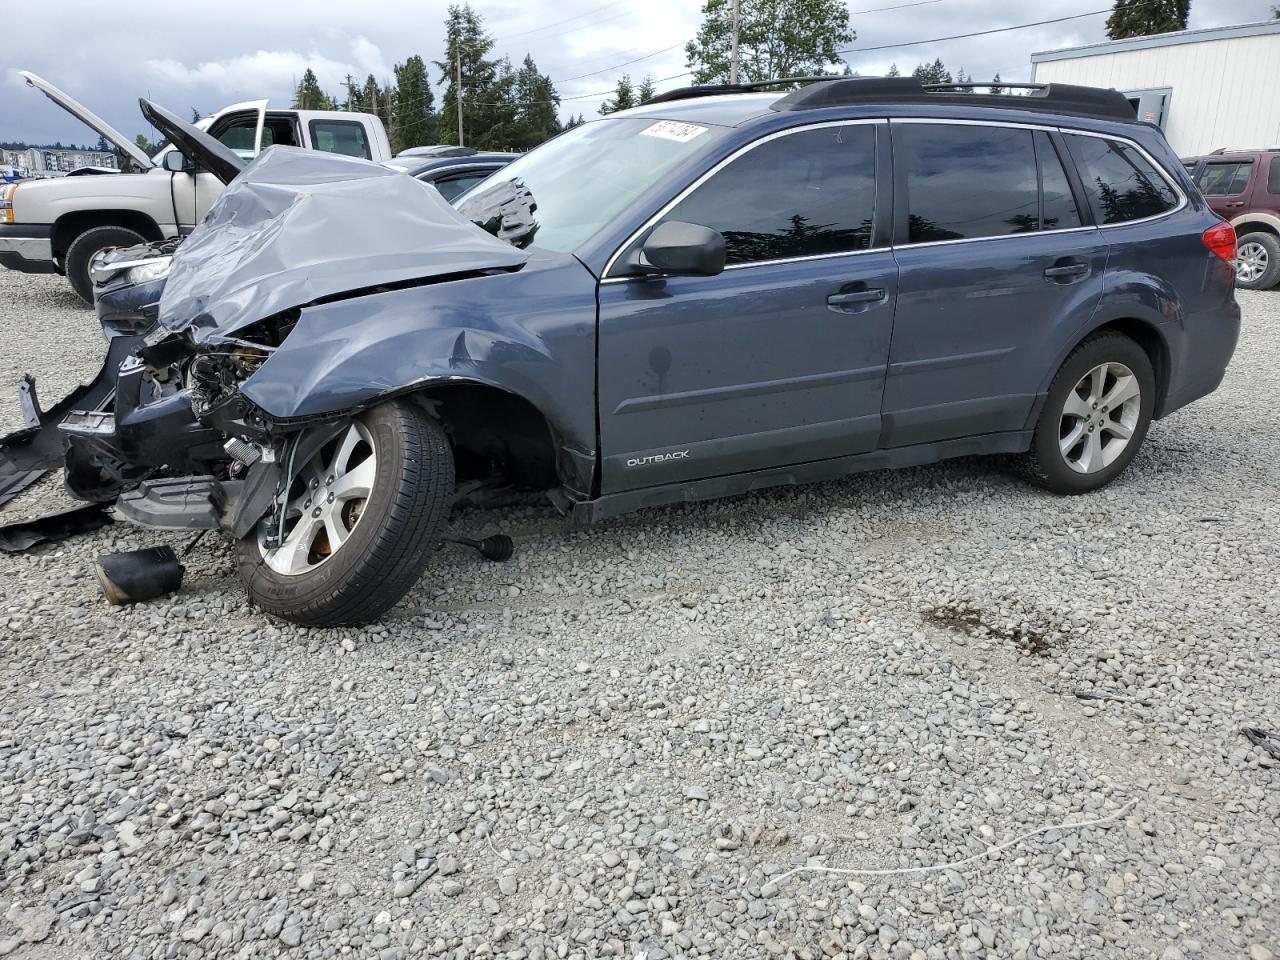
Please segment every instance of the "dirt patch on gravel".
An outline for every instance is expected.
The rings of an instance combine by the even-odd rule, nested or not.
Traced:
[[[921,617],[926,622],[975,637],[985,636],[1008,641],[1027,655],[1048,656],[1063,645],[1064,631],[1056,625],[1048,623],[1038,624],[1025,620],[1018,622],[1008,617],[998,616],[970,603],[960,602],[926,608],[921,611]]]

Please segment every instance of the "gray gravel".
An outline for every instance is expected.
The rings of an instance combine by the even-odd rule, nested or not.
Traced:
[[[455,517],[466,532],[512,532],[518,556],[501,566],[449,547],[386,622],[364,630],[306,630],[270,622],[245,605],[228,547],[205,541],[189,556],[187,588],[175,599],[122,610],[104,605],[89,567],[101,551],[178,540],[120,526],[0,562],[0,956],[45,958],[352,957],[663,958],[1271,957],[1280,954],[1280,767],[1238,733],[1244,725],[1280,730],[1280,294],[1243,294],[1247,332],[1222,391],[1160,423],[1122,481],[1095,496],[1063,500],[1030,489],[994,462],[971,460],[638,515],[579,532],[536,504]],[[93,372],[98,342],[58,279],[0,274],[0,369]],[[1051,823],[1111,817],[1103,826],[1048,832],[958,869],[888,877],[784,873],[801,864],[880,870],[961,860]]]

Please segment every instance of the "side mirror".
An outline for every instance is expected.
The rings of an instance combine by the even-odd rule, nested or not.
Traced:
[[[163,168],[169,172],[177,173],[190,171],[193,167],[182,153],[178,150],[174,149],[165,154],[163,161]]]
[[[642,250],[644,261],[633,264],[644,272],[694,276],[716,276],[724,270],[726,259],[726,247],[724,237],[716,230],[701,225],[677,221],[668,221],[657,226],[644,242]]]

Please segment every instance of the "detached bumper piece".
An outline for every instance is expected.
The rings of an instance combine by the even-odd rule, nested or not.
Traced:
[[[116,504],[116,511],[122,518],[139,525],[159,529],[186,530],[214,530],[219,528],[226,501],[223,484],[213,477],[206,476],[145,481],[134,490],[121,495]]]

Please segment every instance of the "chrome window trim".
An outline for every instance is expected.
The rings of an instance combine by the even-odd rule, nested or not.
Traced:
[[[999,127],[1056,132],[1062,135],[1077,135],[1118,142],[1135,150],[1148,161],[1178,198],[1177,206],[1149,217],[1112,223],[1018,233],[915,243],[893,243],[888,246],[802,257],[755,261],[725,266],[725,271],[783,263],[801,262],[895,250],[901,248],[919,248],[1003,240],[1110,229],[1152,222],[1179,212],[1189,204],[1187,196],[1162,164],[1137,142],[1119,135],[1046,124],[949,118],[907,117],[882,117],[820,122],[775,132],[743,146],[717,164],[684,190],[629,236],[607,261],[600,284],[620,283],[645,278],[634,276],[608,276],[618,258],[642,234],[649,229],[695,189],[733,160],[761,144],[794,133],[827,127],[860,124],[933,124]]]
[[[716,164],[679,193],[637,229],[616,249],[607,262],[602,274],[601,283],[628,281],[641,278],[633,276],[612,277],[610,273],[619,257],[642,235],[690,194],[731,162],[761,145],[783,137],[813,130],[826,128],[885,123],[885,118],[856,118],[852,119],[817,122],[776,131],[742,146]],[[812,259],[861,253],[871,250],[849,250],[831,254],[814,255]],[[770,260],[726,266],[726,270],[744,266],[782,262],[784,260]],[[873,249],[880,250],[891,249],[887,246]],[[811,259],[812,258],[786,258],[790,260]]]

